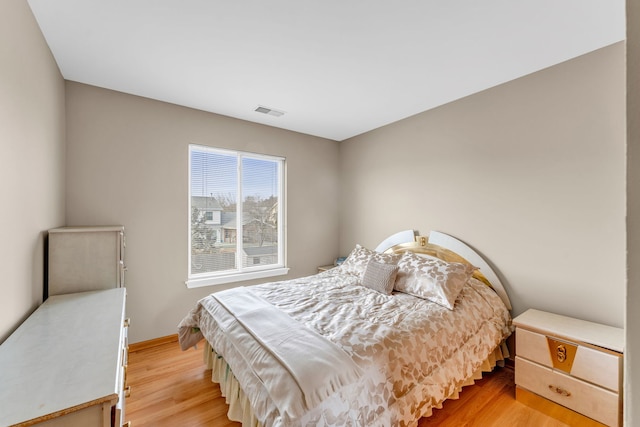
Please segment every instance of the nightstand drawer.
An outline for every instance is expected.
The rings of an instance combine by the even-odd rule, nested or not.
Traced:
[[[618,425],[620,414],[619,398],[618,394],[579,380],[567,375],[516,356],[515,382],[519,386],[543,397],[587,416],[602,423],[612,426]]]
[[[560,339],[518,328],[516,335],[516,343],[517,355],[529,360],[557,370],[563,371],[573,376],[606,388],[617,393],[620,391],[622,364],[622,356],[616,353],[592,348]]]

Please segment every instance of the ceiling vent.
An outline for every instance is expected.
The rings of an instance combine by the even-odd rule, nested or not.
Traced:
[[[254,111],[265,114],[277,117],[279,117],[285,114],[285,112],[277,110],[262,106],[258,106]]]

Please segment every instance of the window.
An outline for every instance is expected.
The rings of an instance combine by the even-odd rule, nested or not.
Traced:
[[[284,243],[284,158],[189,145],[189,276],[187,282],[188,288],[286,274]]]

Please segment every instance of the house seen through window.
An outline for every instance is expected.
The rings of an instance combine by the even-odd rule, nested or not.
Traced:
[[[283,191],[284,163],[283,158],[190,145],[189,150],[189,164],[190,184],[189,198],[190,212],[189,237],[189,276],[188,285],[199,286],[287,273],[284,261]]]

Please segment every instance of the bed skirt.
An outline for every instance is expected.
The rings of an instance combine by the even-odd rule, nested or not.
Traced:
[[[203,350],[204,362],[208,368],[212,370],[212,381],[219,384],[222,396],[224,397],[229,408],[227,415],[229,420],[239,422],[245,427],[262,427],[261,423],[256,419],[250,406],[249,400],[241,389],[239,384],[225,360],[213,350],[210,344],[205,339],[205,345]],[[468,378],[460,384],[452,394],[442,401],[431,407],[421,416],[430,417],[434,408],[441,409],[445,399],[458,399],[463,387],[473,385],[475,381],[481,379],[483,372],[491,372],[497,366],[503,367],[505,359],[509,357],[509,352],[506,344],[503,340],[483,362],[481,366]]]

